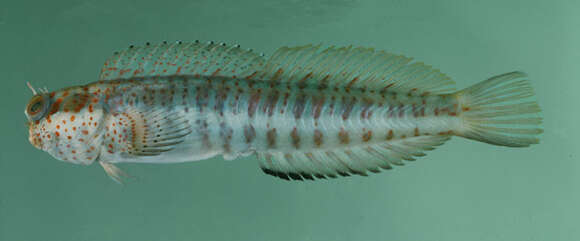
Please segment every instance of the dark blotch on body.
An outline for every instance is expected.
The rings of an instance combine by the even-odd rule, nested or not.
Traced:
[[[270,129],[267,133],[267,142],[268,148],[275,148],[276,146],[276,141],[277,137],[276,128],[272,128],[274,129]]]

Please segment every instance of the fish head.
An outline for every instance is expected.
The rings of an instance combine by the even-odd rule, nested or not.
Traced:
[[[104,112],[100,105],[98,96],[89,93],[86,88],[78,87],[74,87],[52,92],[45,91],[38,93],[33,89],[34,96],[30,100],[26,107],[25,112],[28,122],[29,142],[36,148],[46,152],[58,160],[79,164],[89,164],[95,161],[99,155],[99,150],[102,140]]]

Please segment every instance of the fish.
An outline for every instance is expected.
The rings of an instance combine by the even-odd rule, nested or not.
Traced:
[[[539,143],[539,135],[543,132],[541,112],[530,81],[524,72],[518,71],[497,75],[460,90],[455,89],[453,80],[436,68],[406,56],[366,47],[309,45],[279,48],[269,57],[239,46],[222,43],[193,41],[184,42],[136,45],[117,52],[106,60],[95,82],[51,91],[29,87],[34,94],[25,109],[30,143],[36,148],[46,152],[56,159],[75,164],[88,165],[98,162],[112,180],[120,182],[129,175],[115,165],[119,163],[174,163],[198,161],[220,156],[225,160],[254,156],[261,170],[266,174],[286,180],[313,180],[355,175],[365,176],[404,165],[443,144],[454,136],[503,147],[525,147]]]

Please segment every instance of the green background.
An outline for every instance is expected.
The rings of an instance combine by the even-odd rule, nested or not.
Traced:
[[[2,111],[0,125],[0,240],[333,240],[426,240],[464,241],[497,240],[580,240],[579,218],[580,186],[578,103],[579,79],[580,1],[511,1],[297,0],[238,1],[234,0],[140,1],[89,0],[85,1],[27,1],[3,0],[0,4],[0,100]],[[219,158],[193,163],[166,165],[146,165],[126,164],[120,166],[139,179],[123,186],[108,179],[99,165],[77,166],[57,161],[28,144],[23,111],[31,95],[24,81],[54,89],[95,81],[101,64],[112,53],[131,44],[194,39],[222,41],[270,54],[279,46],[313,43],[368,46],[404,54],[433,65],[451,76],[463,88],[493,75],[516,70],[526,71],[530,76],[545,118],[541,144],[526,149],[509,149],[455,138],[426,157],[395,170],[371,176],[312,182],[286,182],[263,174],[252,157],[227,162]]]

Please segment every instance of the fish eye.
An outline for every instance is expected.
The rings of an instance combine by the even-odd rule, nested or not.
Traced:
[[[46,96],[38,95],[32,98],[27,107],[26,112],[26,113],[31,120],[35,121],[40,119],[45,116],[44,115],[46,111],[47,101],[45,97]]]
[[[38,112],[39,111],[42,104],[42,100],[39,100],[32,104],[30,108],[29,107],[29,112],[30,114],[34,114]]]

